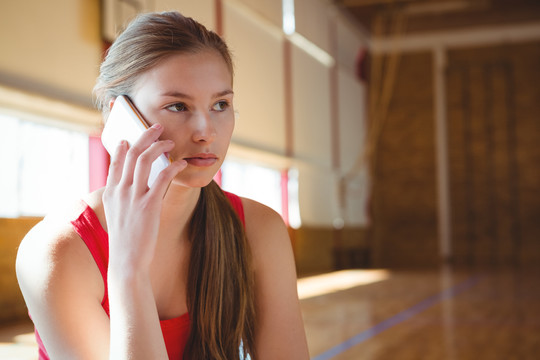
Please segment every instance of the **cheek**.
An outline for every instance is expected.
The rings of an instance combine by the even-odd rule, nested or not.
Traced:
[[[235,121],[233,120],[228,122],[224,124],[220,132],[222,134],[221,139],[223,143],[229,144],[231,140],[235,125]]]
[[[176,129],[172,127],[164,125],[165,128],[161,136],[160,137],[161,140],[172,140],[176,142],[178,139],[178,134],[181,132]]]
[[[190,139],[189,133],[186,128],[178,125],[170,126],[165,125],[167,124],[162,124],[165,128],[160,138],[162,140],[171,140],[176,144],[172,152],[176,152],[181,151],[185,148]]]
[[[234,112],[233,114],[222,121],[223,128],[225,133],[226,133],[230,136],[231,136],[234,130],[235,126],[235,119]]]

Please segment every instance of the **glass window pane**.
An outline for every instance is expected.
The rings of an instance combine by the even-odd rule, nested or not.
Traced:
[[[282,215],[281,175],[279,171],[274,169],[252,164],[228,160],[222,165],[222,186],[224,190],[255,200],[270,207]]]
[[[0,182],[0,217],[16,217],[18,214],[18,173],[19,159],[17,151],[19,140],[19,120],[15,118],[4,116],[0,114],[0,123],[2,127],[2,131],[0,131],[0,167],[1,171]]]
[[[81,133],[11,118],[3,116],[0,121],[8,126],[9,130],[4,132],[0,135],[1,149],[0,165],[3,172],[1,179],[1,188],[2,199],[8,199],[0,204],[0,216],[6,217],[27,216],[42,216],[51,211],[54,207],[79,198],[88,192],[89,173],[88,154],[88,135]]]

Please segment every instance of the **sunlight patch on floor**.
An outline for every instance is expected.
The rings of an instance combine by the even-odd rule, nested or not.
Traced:
[[[38,356],[38,348],[34,338],[34,333],[29,333],[27,334],[20,334],[14,337],[12,342],[0,342],[0,359],[7,360],[37,360]]]
[[[381,269],[368,269],[366,270],[344,270],[313,276],[298,279],[298,295],[301,300],[331,293],[381,281],[388,279],[391,273],[387,270]]]

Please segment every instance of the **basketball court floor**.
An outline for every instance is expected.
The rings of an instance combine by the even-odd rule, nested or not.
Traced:
[[[299,292],[310,352],[312,360],[469,360],[479,360],[540,359],[540,268],[514,269],[482,269],[454,270],[449,267],[435,270],[347,270],[298,279]],[[0,328],[0,360],[30,360],[37,359],[31,323],[19,323]]]
[[[540,359],[540,269],[514,269],[454,270],[446,268],[437,271],[370,271],[357,271],[356,278],[365,277],[364,283],[323,295],[303,298],[302,307],[311,355],[313,360],[357,360],[443,360]],[[353,273],[335,273],[334,285]]]

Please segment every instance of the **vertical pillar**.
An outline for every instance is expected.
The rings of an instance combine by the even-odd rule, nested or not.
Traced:
[[[288,169],[281,170],[281,203],[282,217],[286,225],[289,226],[289,195],[288,186],[289,180]]]
[[[293,99],[292,68],[292,45],[289,39],[285,36],[283,43],[284,80],[284,87],[285,133],[285,156],[292,157],[294,153],[293,114]]]
[[[218,35],[223,36],[224,31],[223,26],[223,4],[222,0],[215,0],[215,26],[216,32]]]
[[[337,59],[338,55],[337,42],[338,44],[337,25],[335,20],[331,19],[329,22],[329,37],[331,46],[330,55],[335,59],[334,63],[330,69],[330,100],[331,122],[331,136],[332,158],[332,166],[334,170],[339,172],[341,165],[340,136],[339,107],[339,78],[338,63]]]
[[[438,210],[439,251],[440,255],[443,260],[449,260],[452,256],[451,233],[451,215],[449,165],[448,144],[447,118],[446,97],[446,83],[445,79],[446,61],[446,52],[445,48],[439,46],[434,49],[434,64],[433,68],[434,74],[434,101],[435,129],[436,162],[437,180]]]

